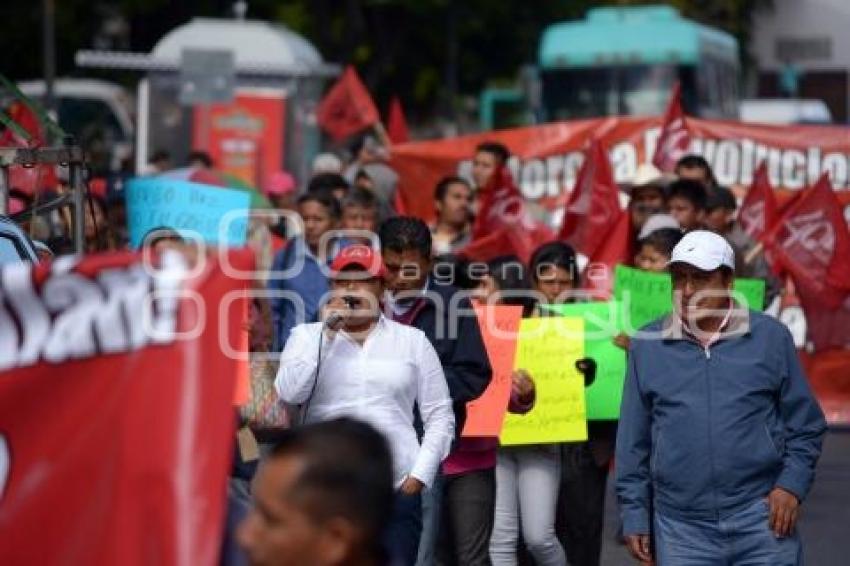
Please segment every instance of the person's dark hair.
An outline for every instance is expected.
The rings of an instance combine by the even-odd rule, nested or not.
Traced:
[[[345,197],[341,200],[341,209],[343,210],[349,207],[360,207],[366,209],[378,209],[378,200],[374,192],[361,187],[353,187]]]
[[[486,141],[479,144],[476,148],[476,153],[480,152],[489,153],[496,157],[498,164],[505,164],[508,160],[510,156],[510,152],[504,144],[492,141]]]
[[[681,230],[673,228],[662,228],[652,232],[644,238],[638,241],[639,248],[643,246],[648,246],[663,254],[669,258],[672,254],[673,249],[683,237]]]
[[[187,161],[191,163],[196,161],[201,163],[205,167],[209,168],[213,167],[213,161],[210,155],[204,151],[196,150],[189,153]]]
[[[529,262],[531,280],[536,282],[540,274],[539,271],[542,265],[550,265],[556,268],[561,268],[565,270],[570,274],[573,281],[577,281],[578,277],[577,261],[575,250],[569,245],[564,242],[558,241],[553,241],[541,245],[534,251]]]
[[[308,513],[321,520],[337,516],[344,517],[364,530],[375,552],[380,545],[381,536],[391,516],[394,496],[392,459],[388,445],[383,436],[370,425],[350,418],[342,418],[285,430],[281,433],[279,441],[271,452],[270,460],[282,458],[299,458],[303,463],[303,469],[287,496],[296,500]]]
[[[680,168],[692,169],[697,168],[701,169],[707,173],[707,177],[712,185],[716,185],[716,180],[711,167],[707,160],[703,156],[694,154],[687,154],[678,160],[674,169],[676,172]]]
[[[525,266],[517,255],[505,255],[494,258],[487,263],[488,274],[494,281],[495,285],[500,291],[521,292],[517,294],[509,293],[502,299],[501,304],[523,306],[523,316],[529,316],[537,303],[531,295],[531,286]]]
[[[380,225],[378,233],[382,249],[399,253],[409,250],[416,250],[426,258],[431,257],[432,241],[430,229],[421,219],[409,216],[398,216],[386,220]]]
[[[454,184],[461,184],[471,190],[471,187],[468,181],[458,176],[445,176],[437,184],[435,188],[434,197],[434,201],[443,201],[445,198],[450,186]]]
[[[307,191],[308,193],[324,191],[332,191],[336,189],[342,189],[346,191],[350,190],[350,185],[346,179],[341,175],[334,173],[320,173],[311,178],[308,184]]]
[[[330,190],[319,190],[315,191],[312,191],[300,196],[297,201],[298,206],[308,202],[315,202],[323,206],[328,211],[331,218],[338,220],[341,216],[341,209],[339,201],[334,196]]]
[[[697,181],[688,179],[679,179],[671,184],[668,190],[668,202],[676,197],[684,199],[692,203],[697,210],[706,210],[707,202],[707,191],[703,184]]]
[[[710,212],[717,209],[723,209],[733,211],[737,209],[737,202],[734,195],[730,189],[722,186],[714,186],[707,194],[706,210]]]

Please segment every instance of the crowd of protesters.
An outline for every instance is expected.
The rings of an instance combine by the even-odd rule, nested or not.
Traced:
[[[401,215],[394,210],[397,176],[387,163],[387,151],[368,135],[353,147],[348,164],[334,154],[320,154],[301,189],[289,173],[275,172],[260,187],[280,216],[251,223],[248,236],[262,274],[254,286],[269,293],[253,300],[250,318],[252,404],[241,409],[239,443],[254,442],[259,448],[253,456],[238,446],[228,500],[234,520],[228,536],[239,542],[223,554],[223,561],[263,564],[387,564],[597,566],[600,562],[606,487],[615,452],[623,539],[638,560],[666,564],[797,564],[802,559],[794,528],[798,506],[808,492],[824,429],[823,419],[801,373],[787,329],[769,317],[742,309],[726,296],[707,306],[728,313],[718,318],[706,306],[683,303],[662,325],[676,336],[655,341],[620,335],[612,339],[630,353],[621,421],[590,421],[586,442],[500,448],[497,438],[461,438],[468,403],[482,395],[493,377],[473,302],[522,305],[524,318],[549,316],[545,305],[576,301],[586,262],[567,242],[553,241],[536,248],[528,264],[508,253],[474,269],[462,252],[470,240],[481,191],[511,154],[496,142],[481,143],[473,157],[472,180],[448,175],[433,187],[434,222]],[[717,183],[706,160],[692,155],[681,159],[672,177],[644,164],[624,187],[633,231],[633,267],[651,272],[671,272],[676,291],[729,290],[732,276],[766,279],[768,303],[777,297],[780,286],[735,220],[736,197]],[[93,253],[127,246],[122,202],[93,190],[87,203],[86,248]],[[69,218],[56,214],[30,221],[26,228],[56,254],[68,251]],[[510,413],[528,413],[536,402],[535,375],[520,367],[511,375]],[[587,357],[575,363],[589,387],[597,374],[597,361]],[[180,234],[160,232],[147,246],[181,245]],[[208,155],[194,154],[192,167],[212,167]],[[22,207],[36,205],[29,197],[12,193]],[[732,378],[752,375],[744,384]]]

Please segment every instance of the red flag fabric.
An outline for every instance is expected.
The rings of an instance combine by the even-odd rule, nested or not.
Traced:
[[[844,300],[837,307],[833,307],[824,301],[810,289],[798,286],[797,291],[805,315],[808,341],[812,344],[814,350],[818,352],[834,348],[843,348],[850,349],[850,293],[846,294]]]
[[[681,101],[681,85],[677,82],[674,87],[664,117],[661,132],[658,139],[652,162],[661,172],[673,172],[679,159],[688,153],[691,143],[691,138],[686,123],[686,119]]]
[[[617,264],[631,265],[634,257],[633,240],[633,228],[630,214],[626,211],[621,211],[613,227],[595,253],[591,256],[583,274],[583,287],[590,292],[594,299],[601,300],[608,300],[612,297],[614,278],[614,269]]]
[[[850,425],[850,374],[847,370],[850,365],[850,349],[835,349],[811,354],[800,350],[799,355],[813,392],[817,398],[825,415],[827,422],[831,425]]]
[[[216,262],[200,267],[198,275],[189,279],[182,264],[168,261],[160,272],[143,267],[136,254],[123,253],[75,258],[68,256],[34,268],[27,264],[5,266],[0,275],[0,369],[0,501],[0,555],[4,564],[162,566],[217,565],[225,510],[226,484],[233,456],[235,359],[225,353],[227,344],[236,348],[241,325],[242,299],[230,300],[246,284],[227,277]],[[242,251],[227,255],[233,270],[251,270],[251,253]]]
[[[608,237],[618,220],[621,212],[618,195],[619,189],[614,179],[608,155],[602,143],[597,139],[593,139],[587,151],[574,188],[567,204],[561,230],[557,239],[568,241],[577,251],[591,258],[600,246]]]
[[[32,137],[29,141],[21,136],[11,128],[6,128],[0,135],[0,147],[38,147],[44,144],[44,137],[40,121],[34,112],[28,107],[20,101],[14,101],[9,106],[7,110],[7,115]]]
[[[827,308],[835,308],[841,305],[850,289],[850,234],[840,206],[826,174],[823,174],[815,185],[805,191],[784,213],[763,238],[764,244],[781,267],[790,272],[800,293],[816,299]]]
[[[498,255],[514,254],[527,263],[535,248],[554,239],[554,234],[544,223],[533,218],[527,209],[525,202],[508,169],[503,165],[495,171],[484,190],[478,214],[473,227],[470,245],[459,251],[461,255],[481,261],[487,261]]]
[[[774,225],[777,219],[777,204],[774,190],[769,181],[767,163],[763,161],[756,171],[753,181],[743,201],[738,214],[737,221],[746,234],[754,240],[761,240],[768,229]]]
[[[388,114],[387,127],[387,131],[391,142],[395,144],[405,143],[409,141],[410,137],[407,123],[402,105],[400,99],[395,95],[391,100]]]
[[[0,147],[20,147],[37,148],[45,145],[45,135],[39,118],[28,106],[19,101],[14,101],[7,109],[8,116],[30,135],[32,139],[28,141],[10,128],[6,128],[0,135]],[[29,194],[33,194],[46,187],[53,188],[57,185],[57,179],[53,165],[39,165],[32,167],[25,167],[16,165],[9,168],[9,186]]]
[[[332,138],[339,141],[379,122],[379,115],[371,96],[353,66],[348,66],[341,77],[328,92],[320,103],[317,109],[317,119],[319,124]]]

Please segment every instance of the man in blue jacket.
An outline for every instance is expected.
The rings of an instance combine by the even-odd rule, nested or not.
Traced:
[[[670,267],[673,283],[674,313],[647,326],[632,340],[616,450],[616,480],[625,536],[631,553],[640,561],[656,560],[660,566],[763,564],[772,566],[802,564],[802,550],[795,528],[800,505],[810,488],[826,428],[823,414],[813,397],[799,363],[789,331],[779,321],[742,307],[732,297],[734,255],[728,243],[720,236],[703,230],[688,233],[673,250]],[[653,550],[649,533],[654,532]]]

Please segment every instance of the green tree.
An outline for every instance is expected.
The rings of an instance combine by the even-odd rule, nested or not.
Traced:
[[[511,0],[250,0],[248,18],[282,22],[314,43],[327,61],[355,64],[383,110],[392,95],[400,96],[413,119],[428,120],[436,115],[451,116],[461,96],[474,96],[490,83],[513,82],[522,64],[534,62],[542,29],[555,22],[583,17],[588,8],[600,5],[629,5],[665,3],[659,1]],[[91,47],[103,20],[103,6],[120,13],[128,20],[130,50],[148,52],[159,38],[172,29],[196,16],[230,17],[234,0],[116,0],[100,3],[89,0],[56,0],[57,69],[59,75],[92,75],[92,70],[74,68],[73,55],[79,49]],[[6,2],[7,25],[0,37],[0,49],[5,54],[3,72],[17,80],[41,76],[41,3]],[[771,0],[670,0],[685,16],[727,30],[738,38],[746,57],[754,11],[769,4]]]

